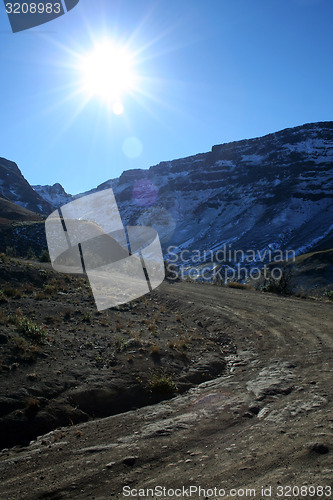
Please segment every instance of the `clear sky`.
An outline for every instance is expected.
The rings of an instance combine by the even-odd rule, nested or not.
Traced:
[[[333,120],[333,0],[80,0],[79,4],[64,16],[36,28],[13,34],[2,1],[0,5],[0,116],[1,122],[0,155],[18,163],[23,174],[31,184],[51,184],[59,181],[69,193],[74,194],[90,189],[130,168],[147,168],[160,162],[209,151],[214,144],[254,137],[304,123]],[[118,82],[119,99],[108,93],[115,72],[124,76]],[[101,66],[105,69],[104,86],[100,84]],[[124,57],[127,66],[124,70],[118,57]],[[103,41],[104,50],[96,55]],[[108,58],[108,46],[113,55]]]

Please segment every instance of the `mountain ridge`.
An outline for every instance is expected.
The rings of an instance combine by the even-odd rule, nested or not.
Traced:
[[[100,184],[96,187],[81,193],[71,194],[67,193],[61,184],[58,182],[52,185],[32,185],[33,189],[38,193],[45,188],[56,188],[60,187],[64,194],[72,199],[100,190],[109,188],[119,180],[126,178],[132,178],[136,176],[140,177],[143,176],[150,171],[161,168],[164,166],[186,160],[193,161],[199,160],[201,157],[209,155],[213,156],[222,149],[229,149],[231,146],[251,143],[253,141],[259,141],[285,134],[291,131],[296,132],[305,129],[310,129],[314,126],[324,126],[333,129],[333,121],[322,121],[318,122],[308,123],[294,127],[290,127],[274,132],[268,133],[263,136],[246,139],[242,139],[213,145],[210,151],[202,153],[198,153],[184,157],[178,158],[171,160],[165,160],[158,163],[147,168],[138,168],[125,170],[118,178],[109,179]]]
[[[15,162],[0,157],[0,196],[5,199],[30,211],[45,215],[49,213],[52,209],[51,205],[35,191],[23,175]]]
[[[332,240],[333,220],[333,121],[324,121],[288,128],[260,137],[214,145],[211,151],[169,161],[163,161],[147,169],[136,169],[125,171],[118,178],[108,180],[89,191],[74,196],[67,193],[58,182],[53,186],[34,186],[35,192],[55,209],[79,197],[109,188],[113,189],[124,225],[151,225],[159,232],[165,255],[170,258],[170,245],[178,256],[184,249],[193,256],[194,252],[208,250],[216,251],[226,245],[245,250],[252,249],[262,252],[266,249],[294,250],[296,255],[313,250],[317,247],[330,248],[329,244]]]

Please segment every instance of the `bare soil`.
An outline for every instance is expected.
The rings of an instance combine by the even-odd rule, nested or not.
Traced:
[[[292,498],[331,498],[333,483],[332,347],[333,343],[332,303],[315,300],[274,296],[251,291],[188,283],[162,284],[153,294],[126,306],[97,315],[86,282],[81,278],[62,282],[45,266],[45,277],[32,263],[26,272],[34,286],[32,290],[21,280],[22,297],[9,297],[2,305],[1,347],[3,353],[2,388],[3,386],[1,434],[11,435],[8,445],[0,454],[0,497],[4,499],[124,499],[127,487],[134,489],[162,486],[168,489],[199,487],[225,489],[224,498],[265,498],[260,488],[272,486],[271,498],[288,498],[277,487],[304,486],[303,494]],[[13,338],[19,334],[12,314],[27,316],[45,324],[48,332],[44,344],[36,345],[23,337],[38,349],[27,362],[23,353],[12,349]],[[21,264],[12,261],[0,270],[3,290],[19,271]],[[132,498],[173,498],[171,491],[155,496],[133,491]],[[209,491],[201,496],[193,488],[192,498],[223,498]],[[13,428],[17,429],[19,446],[9,447],[13,444]],[[56,290],[46,288],[57,282]],[[313,491],[310,486],[327,488]]]
[[[27,444],[39,435],[63,425],[72,425],[92,418],[109,416],[163,400],[184,392],[193,386],[216,377],[225,371],[226,365],[225,355],[237,351],[232,341],[213,320],[202,321],[195,315],[186,315],[174,299],[161,297],[158,292],[102,313],[97,312],[87,280],[83,277],[77,278],[53,272],[48,264],[43,265],[6,257],[0,264],[0,298],[1,304],[0,325],[1,371],[2,389],[0,395],[0,424],[2,429],[0,447]]]

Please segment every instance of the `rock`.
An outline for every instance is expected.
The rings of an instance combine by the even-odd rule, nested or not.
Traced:
[[[179,382],[180,386],[183,383],[191,383],[198,384],[207,381],[220,375],[224,370],[226,366],[226,360],[215,354],[205,354],[199,361],[180,377]]]
[[[258,401],[263,400],[266,396],[270,395],[289,394],[293,388],[293,375],[292,371],[293,369],[290,364],[277,362],[261,370],[258,375],[257,378],[247,383],[247,389],[255,394]]]
[[[309,450],[318,454],[327,454],[329,451],[329,447],[325,444],[321,442],[313,442],[308,444],[308,448]]]
[[[254,415],[258,415],[259,411],[260,413],[261,408],[260,406],[256,404],[253,404],[249,406],[248,411]]]
[[[17,399],[12,398],[8,397],[1,397],[0,400],[0,417],[1,417],[18,409],[23,407],[24,406],[24,402]]]
[[[111,468],[117,463],[113,461],[114,462],[111,462],[107,464],[106,465],[107,468]]]
[[[134,465],[136,461],[139,457],[135,456],[131,456],[133,457],[125,457],[127,458],[123,459],[123,463],[128,466],[134,466]]]

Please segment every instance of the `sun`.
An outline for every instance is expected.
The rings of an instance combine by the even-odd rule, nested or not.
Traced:
[[[81,83],[81,90],[87,95],[88,99],[96,96],[111,105],[115,114],[121,114],[124,108],[122,102],[123,97],[134,89],[136,76],[134,70],[134,65],[133,58],[126,48],[115,44],[109,40],[104,41],[96,44],[92,51],[82,56],[80,65]]]

